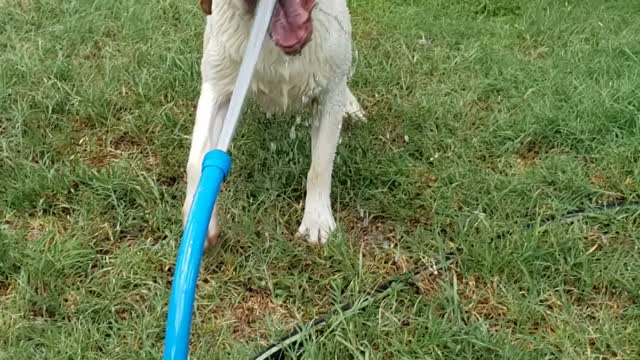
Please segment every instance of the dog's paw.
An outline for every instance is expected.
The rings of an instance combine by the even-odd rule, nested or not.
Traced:
[[[346,116],[354,120],[365,122],[367,121],[366,115],[362,107],[354,95],[349,91],[347,97],[345,108],[345,116]]]
[[[298,230],[298,236],[312,244],[325,244],[333,230],[336,228],[336,224],[330,209],[326,207],[321,207],[314,209],[305,209],[305,213],[301,224]]]
[[[347,101],[347,105],[345,109],[345,116],[353,120],[364,122],[368,121],[367,120],[365,112],[355,98],[353,98]]]
[[[220,230],[216,228],[212,229],[210,225],[209,231],[208,231],[204,248],[206,250],[219,244],[220,236]]]

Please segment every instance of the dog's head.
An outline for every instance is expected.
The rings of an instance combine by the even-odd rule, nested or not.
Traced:
[[[287,55],[296,55],[306,46],[311,39],[313,30],[312,21],[312,10],[315,4],[315,0],[277,0],[273,16],[271,20],[270,31],[271,37],[275,44],[284,51]],[[200,5],[204,13],[208,15],[212,13],[212,0],[200,0]],[[245,5],[248,11],[252,13],[255,11],[257,0],[241,0]]]

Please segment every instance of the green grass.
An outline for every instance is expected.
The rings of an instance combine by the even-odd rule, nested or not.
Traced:
[[[469,0],[351,0],[355,41],[360,54],[352,87],[370,115],[368,124],[347,124],[335,167],[333,195],[339,230],[326,248],[311,247],[294,238],[302,210],[310,141],[301,127],[295,140],[288,138],[293,119],[270,121],[252,108],[233,144],[234,169],[221,198],[224,244],[206,256],[201,274],[192,339],[193,359],[244,359],[300,322],[305,322],[343,302],[358,300],[388,276],[428,262],[440,267],[452,258],[455,262],[436,275],[420,278],[421,291],[401,286],[359,314],[332,322],[327,331],[314,333],[305,340],[305,359],[640,359],[640,215],[636,208],[611,211],[569,222],[527,226],[553,214],[621,199],[636,201],[640,190],[640,11],[639,1]],[[180,211],[184,190],[184,170],[197,95],[203,18],[193,1],[3,0],[0,7],[0,323],[0,359],[112,359],[157,358],[161,355],[167,301],[181,226]]]

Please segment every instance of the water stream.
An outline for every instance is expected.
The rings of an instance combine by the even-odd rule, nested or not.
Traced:
[[[257,4],[254,21],[245,51],[243,59],[232,95],[228,111],[225,118],[222,131],[219,139],[217,148],[224,151],[227,151],[236,129],[243,110],[246,97],[261,50],[264,43],[275,6],[277,0],[259,0]]]

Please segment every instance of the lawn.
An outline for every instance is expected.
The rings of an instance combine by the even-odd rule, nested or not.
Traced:
[[[395,286],[359,313],[335,317],[328,326],[305,336],[303,359],[639,359],[640,349],[640,209],[631,206],[595,212],[596,205],[640,200],[640,8],[638,0],[351,0],[355,41],[359,55],[352,87],[370,116],[367,123],[347,122],[334,170],[333,203],[339,228],[326,248],[311,246],[295,238],[304,199],[305,177],[309,164],[309,139],[305,125],[284,114],[270,120],[250,105],[233,146],[234,167],[220,200],[224,243],[206,255],[200,277],[192,338],[192,359],[246,359],[299,324],[304,324],[342,303],[357,301],[390,276],[424,265],[437,269]],[[2,0],[0,10],[0,359],[111,359],[160,358],[167,304],[181,227],[180,211],[185,187],[185,167],[198,90],[203,21],[197,1]],[[545,222],[577,208],[587,209],[580,217]]]

